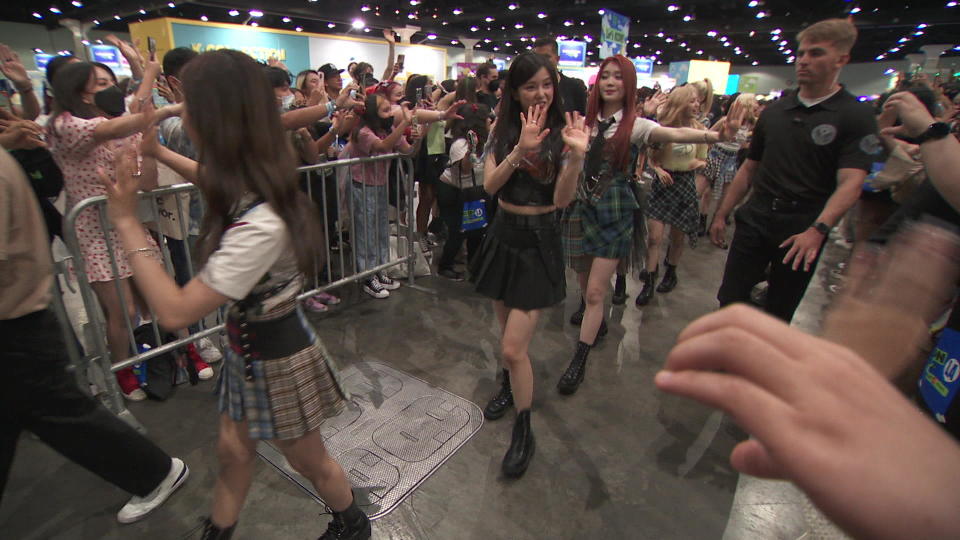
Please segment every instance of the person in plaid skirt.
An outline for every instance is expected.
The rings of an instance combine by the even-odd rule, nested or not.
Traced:
[[[650,151],[650,159],[657,177],[652,186],[649,199],[648,223],[647,268],[641,273],[642,289],[636,300],[637,307],[645,305],[652,299],[654,283],[658,273],[660,252],[666,225],[671,227],[669,247],[664,277],[656,291],[662,293],[672,292],[677,283],[676,267],[683,252],[684,236],[688,237],[692,247],[696,243],[700,222],[699,196],[695,179],[697,172],[705,167],[708,143],[717,141],[709,141],[709,132],[696,119],[699,112],[699,97],[695,88],[690,85],[673,89],[658,119],[665,125],[703,130],[699,144],[667,144]]]
[[[142,230],[137,215],[139,177],[136,153],[132,147],[118,153],[115,178],[101,175],[107,193],[109,214],[133,268],[134,276],[162,327],[172,330],[186,327],[227,303],[228,346],[218,384],[220,425],[217,449],[220,467],[214,490],[213,508],[202,533],[203,540],[223,540],[231,538],[254,474],[257,440],[271,439],[295,470],[310,480],[319,495],[332,510],[333,518],[321,539],[368,540],[372,532],[368,517],[359,509],[344,471],[326,450],[319,427],[324,420],[342,411],[349,397],[338,382],[334,365],[296,302],[306,272],[314,272],[317,248],[325,244],[314,205],[298,187],[293,153],[282,127],[275,96],[261,67],[252,58],[235,50],[206,51],[183,68],[184,124],[198,148],[199,163],[159,146],[155,128],[147,132],[139,149],[143,155],[155,157],[201,188],[209,210],[204,219],[198,246],[203,269],[182,288],[167,274]]]
[[[634,170],[641,147],[649,143],[674,143],[714,141],[734,137],[740,116],[733,117],[729,128],[720,133],[687,128],[663,127],[638,115],[636,111],[636,73],[632,62],[621,54],[606,58],[600,67],[598,79],[588,98],[588,114],[586,122],[592,138],[574,203],[565,211],[562,223],[564,251],[568,265],[576,271],[582,294],[581,308],[570,321],[580,325],[580,334],[573,358],[557,385],[561,394],[574,394],[583,380],[588,354],[598,337],[605,335],[607,330],[603,315],[603,305],[611,280],[621,260],[629,257],[634,247],[634,214],[640,207],[634,188]]]

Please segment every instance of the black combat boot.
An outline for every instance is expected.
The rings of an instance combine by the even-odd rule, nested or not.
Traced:
[[[573,313],[570,319],[570,324],[577,326],[579,326],[582,322],[585,310],[585,302],[582,296],[581,298],[581,302],[578,310]]]
[[[356,506],[355,496],[349,507],[340,512],[332,512],[333,518],[329,525],[327,531],[317,540],[367,540],[371,538],[371,524],[369,519],[357,505]]]
[[[656,268],[652,273],[645,270],[641,271],[639,276],[642,283],[642,288],[637,297],[635,302],[637,307],[641,307],[647,305],[654,295],[655,285],[658,272]]]
[[[535,442],[530,423],[530,409],[518,412],[513,429],[511,444],[504,457],[502,464],[502,469],[505,476],[512,478],[518,478],[524,474],[533,456],[535,449]]]
[[[678,281],[676,271],[677,266],[669,263],[665,263],[666,269],[664,276],[656,290],[658,293],[667,293],[672,291],[676,286]]]
[[[561,377],[557,386],[559,392],[564,395],[571,395],[576,392],[579,386],[584,381],[586,365],[591,346],[581,341],[577,343],[574,356],[565,372]]]
[[[501,418],[509,407],[513,406],[514,402],[510,382],[508,369],[502,369],[502,384],[498,394],[489,401],[484,411],[484,417],[489,420],[495,420]]]
[[[618,273],[616,276],[616,280],[612,300],[612,304],[617,305],[623,305],[628,297],[626,291],[626,281],[624,275]]]
[[[226,528],[219,528],[213,524],[210,518],[204,519],[204,526],[201,540],[228,540],[232,537],[236,524]]]

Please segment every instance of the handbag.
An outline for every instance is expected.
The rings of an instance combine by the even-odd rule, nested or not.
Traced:
[[[471,172],[472,185],[465,188],[461,188],[460,194],[460,198],[462,206],[462,213],[460,231],[465,232],[477,231],[486,228],[488,224],[487,207],[487,195],[482,185],[478,186],[476,182],[475,168]],[[462,169],[460,172],[462,180]],[[462,164],[458,166],[462,168]]]

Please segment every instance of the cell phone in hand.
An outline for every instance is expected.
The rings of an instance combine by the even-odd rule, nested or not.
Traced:
[[[405,55],[400,53],[397,57],[395,65],[398,72],[402,72],[404,67]]]
[[[415,97],[415,101],[414,105],[419,105],[421,102],[423,98],[423,88],[419,88],[416,90]]]
[[[152,37],[148,37],[147,39],[148,49],[149,54],[150,53],[151,57],[155,56],[157,49],[156,40]]]

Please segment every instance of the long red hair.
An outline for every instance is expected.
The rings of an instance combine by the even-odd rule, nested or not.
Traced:
[[[626,170],[630,162],[631,155],[630,148],[630,139],[636,117],[636,70],[632,61],[622,55],[615,55],[607,58],[602,62],[597,73],[597,78],[588,98],[587,109],[586,125],[592,129],[598,122],[598,115],[602,109],[600,90],[600,79],[604,69],[609,63],[616,63],[621,71],[624,95],[623,100],[622,117],[617,130],[613,136],[606,141],[604,152],[615,166],[621,170]]]

